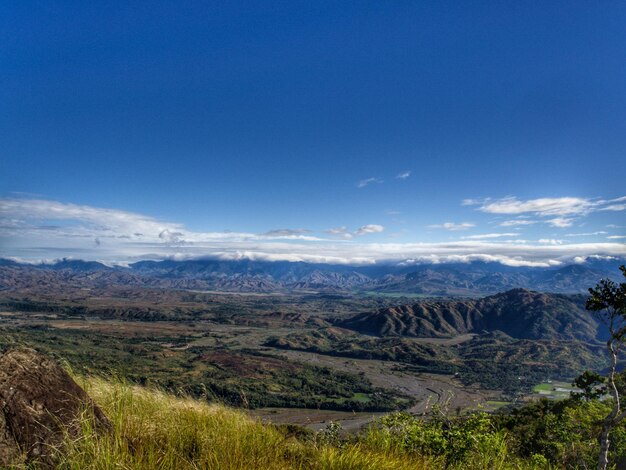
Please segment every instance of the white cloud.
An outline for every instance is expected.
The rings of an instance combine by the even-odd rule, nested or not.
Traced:
[[[374,224],[369,224],[359,228],[355,231],[355,235],[362,235],[372,233],[379,233],[384,231],[384,227],[382,225]]]
[[[587,256],[579,256],[572,258],[571,262],[578,263],[584,263],[590,259],[594,260],[615,261],[619,259],[613,256],[612,256],[591,255]]]
[[[463,200],[462,205],[479,205],[478,210],[486,213],[502,215],[521,215],[527,214],[537,217],[553,217],[543,221],[551,226],[561,228],[570,227],[579,218],[597,211],[621,211],[626,210],[626,204],[615,204],[626,201],[626,196],[606,200],[577,197],[542,198],[526,200],[521,200],[515,197],[508,197],[500,199],[470,200]],[[500,223],[501,226],[529,225],[537,222],[522,219],[515,219]]]
[[[520,234],[516,233],[489,233],[487,234],[483,234],[467,236],[463,237],[463,239],[492,239],[496,238],[509,237],[517,236]]]
[[[411,171],[407,171],[409,170],[402,172],[397,175],[396,178],[398,179],[402,179],[402,180],[406,179],[411,175]]]
[[[460,223],[446,222],[442,224],[429,225],[428,228],[442,228],[451,231],[459,231],[466,230],[470,228],[475,227],[475,223],[466,222]]]
[[[467,199],[463,199],[461,204],[464,206],[469,206],[482,204],[485,201],[489,200],[489,198],[485,199],[487,200],[476,199],[473,199],[469,198]]]
[[[522,201],[514,197],[507,197],[482,204],[479,210],[489,213],[496,214],[510,214],[508,215],[530,213],[545,216],[583,214],[589,212],[596,204],[588,199],[573,197],[547,198],[542,198]]]
[[[336,235],[346,239],[351,239],[355,237],[372,233],[379,233],[384,231],[384,227],[382,225],[374,224],[369,224],[358,228],[354,231],[350,231],[347,227],[343,226],[329,229],[326,232],[332,235]]]
[[[556,218],[550,219],[546,221],[549,225],[555,227],[560,228],[564,228],[571,227],[576,219],[570,218],[558,217]]]
[[[562,261],[548,259],[544,261],[535,261],[513,256],[483,254],[458,255],[450,255],[444,256],[436,255],[422,256],[410,259],[400,264],[408,264],[431,263],[435,264],[450,263],[468,263],[476,261],[489,262],[494,262],[513,267],[548,267],[561,265]]]
[[[536,224],[537,222],[536,220],[520,219],[515,219],[513,220],[509,220],[499,223],[499,226],[505,227],[520,226],[526,226]]]
[[[563,240],[555,239],[540,239],[539,238],[538,243],[542,244],[559,245],[563,244]]]
[[[159,233],[159,237],[160,239],[170,243],[179,243],[183,241],[183,238],[181,238],[185,235],[181,232],[173,232],[167,229],[166,229]]]
[[[626,204],[612,204],[614,205],[609,205],[605,207],[599,209],[599,210],[604,211],[622,211],[626,210]]]
[[[379,184],[383,183],[383,180],[375,177],[370,177],[372,178],[367,178],[359,181],[356,186],[359,188],[363,188],[369,185],[374,183]]]
[[[563,236],[568,237],[579,237],[590,236],[603,235],[608,233],[604,231],[596,231],[596,232],[576,233],[566,234]]]
[[[618,235],[614,235],[612,236],[608,236],[607,239],[626,239],[626,236]]]
[[[346,226],[342,226],[340,227],[332,228],[327,230],[326,232],[333,235],[340,235],[349,234],[350,232]]]
[[[312,232],[309,230],[300,228],[294,229],[282,228],[284,229],[274,229],[266,232],[261,235],[272,237],[273,236],[279,237],[286,236],[290,236],[306,234]]]
[[[461,202],[463,206],[478,206],[477,210],[490,214],[519,216],[518,217],[497,223],[502,227],[519,227],[533,225],[541,222],[555,228],[567,228],[571,226],[583,217],[593,212],[602,211],[615,211],[626,210],[626,204],[616,204],[626,201],[626,196],[606,200],[580,197],[568,197],[542,198],[523,200],[511,196],[499,199],[466,199]]]
[[[416,242],[411,243],[363,242],[364,238],[356,236],[382,232],[384,227],[372,223],[353,230],[343,227],[330,230],[340,239],[322,239],[296,229],[281,229],[263,234],[239,232],[201,232],[188,230],[183,224],[164,221],[137,213],[35,199],[0,199],[0,256],[36,260],[70,257],[104,261],[108,263],[127,263],[141,259],[217,257],[224,259],[236,259],[240,258],[358,264],[413,261],[428,262],[466,262],[477,260],[498,262],[512,266],[552,266],[571,261],[577,257],[601,256],[626,257],[626,244],[617,240],[589,243],[544,244],[522,240],[476,239],[434,243]]]
[[[5,198],[0,200],[0,218],[18,220],[20,224],[30,230],[47,230],[50,235],[60,234],[64,236],[87,237],[97,234],[103,237],[117,237],[124,236],[134,239],[143,238],[162,239],[161,234],[165,231],[172,233],[180,233],[184,227],[180,224],[160,221],[152,217],[136,213],[114,209],[102,208],[38,199],[19,199]]]
[[[309,241],[321,241],[325,239],[310,235],[309,234],[313,231],[306,229],[301,228],[293,229],[284,228],[282,229],[274,229],[258,235],[259,238],[268,239],[302,240]]]

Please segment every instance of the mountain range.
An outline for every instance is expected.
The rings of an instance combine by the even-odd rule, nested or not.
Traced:
[[[65,259],[52,264],[28,264],[2,259],[0,263],[0,289],[4,290],[37,288],[48,289],[61,284],[78,288],[104,288],[117,286],[248,292],[313,291],[387,293],[401,295],[448,296],[477,296],[518,288],[561,293],[583,293],[601,278],[618,277],[618,267],[624,260],[590,260],[585,263],[546,268],[532,267],[511,267],[496,263],[479,262],[447,264],[386,264],[362,266],[319,264],[296,262],[239,260],[231,261],[208,259],[181,261],[141,261],[125,267],[117,266],[112,267],[93,261],[71,260]]]

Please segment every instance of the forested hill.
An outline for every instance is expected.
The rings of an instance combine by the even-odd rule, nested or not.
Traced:
[[[463,334],[500,331],[514,338],[525,339],[550,339],[590,341],[603,338],[605,334],[599,324],[584,307],[584,296],[539,293],[523,289],[514,289],[505,292],[475,300],[451,301],[426,301],[361,313],[337,322],[336,325],[365,334],[380,336],[447,337]]]

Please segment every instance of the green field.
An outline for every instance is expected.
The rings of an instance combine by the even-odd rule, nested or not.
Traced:
[[[511,402],[505,401],[489,400],[485,402],[487,410],[496,410],[505,406],[511,405]]]
[[[541,383],[533,387],[533,392],[538,393],[542,391],[551,391],[553,387],[553,384],[549,383]]]
[[[572,391],[576,391],[576,388],[571,385],[570,383],[561,381],[556,381],[554,382],[547,382],[538,384],[533,387],[533,392],[544,397],[555,399],[564,399],[569,398]]]

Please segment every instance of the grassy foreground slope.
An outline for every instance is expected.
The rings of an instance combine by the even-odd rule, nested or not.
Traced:
[[[307,437],[297,437],[280,428],[253,420],[243,411],[195,400],[176,397],[156,390],[90,378],[81,380],[81,384],[113,422],[114,430],[111,435],[98,436],[90,430],[88,418],[84,422],[84,434],[82,438],[68,441],[65,449],[61,452],[60,469],[101,469],[114,468],[137,469],[395,469],[443,469],[446,463],[442,456],[407,452],[405,442],[395,439],[392,430],[403,424],[401,419],[386,427],[373,427],[358,438],[342,441],[331,430]],[[462,459],[445,468],[546,468],[531,461],[520,461],[508,453],[506,438],[503,433],[474,429],[477,438],[470,442]]]

